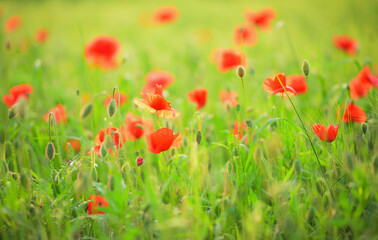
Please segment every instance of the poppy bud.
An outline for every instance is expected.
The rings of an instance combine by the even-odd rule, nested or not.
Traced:
[[[109,148],[113,147],[113,143],[110,135],[106,135],[104,143],[104,146],[106,150],[111,149]]]
[[[54,144],[50,141],[47,145],[46,147],[45,154],[46,156],[49,161],[53,159],[55,155],[55,148]]]
[[[238,66],[237,69],[237,74],[240,78],[244,77],[245,73],[245,68],[242,66]]]
[[[239,149],[236,147],[234,147],[233,150],[233,155],[236,157],[240,156],[239,155]]]
[[[108,115],[110,118],[114,116],[116,112],[117,108],[116,103],[114,99],[112,99],[109,104],[107,110]]]
[[[250,129],[252,128],[252,122],[249,118],[248,120],[246,120],[247,127]]]
[[[133,153],[138,157],[139,155],[139,151],[137,150]]]
[[[144,160],[142,157],[138,157],[136,160],[138,166],[141,166],[143,164]]]
[[[376,155],[373,161],[373,169],[375,173],[378,172],[378,155]]]
[[[301,173],[302,167],[301,169],[301,164],[299,160],[296,160],[295,163],[295,169],[297,173],[297,175],[300,175]]]
[[[100,151],[100,156],[103,158],[105,158],[107,154],[107,150],[105,146],[105,144],[101,144]]]
[[[80,115],[82,119],[83,117],[83,119],[87,117],[92,113],[93,109],[93,104],[90,102],[86,104],[81,110]]]
[[[311,206],[308,213],[308,219],[307,217],[308,223],[312,225],[314,221],[315,214],[315,210],[313,206]]]
[[[200,145],[202,137],[201,131],[198,131],[196,135],[196,141],[198,145]]]
[[[9,110],[8,115],[8,119],[10,120],[16,117],[17,113],[17,104],[15,105],[10,109]]]
[[[237,113],[240,113],[240,105],[238,103],[235,108],[236,108]]]
[[[361,129],[364,135],[367,133],[368,129],[368,124],[365,122],[364,121],[361,125]]]
[[[309,62],[305,59],[303,62],[302,69],[305,76],[308,76],[309,74],[310,69],[309,66]]]
[[[81,95],[80,94],[80,90],[79,89],[77,90],[76,91],[77,96]]]

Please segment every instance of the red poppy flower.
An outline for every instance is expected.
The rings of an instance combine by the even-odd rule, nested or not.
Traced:
[[[146,84],[145,85],[142,90],[144,93],[153,92],[155,89],[156,85],[160,85],[161,86],[163,90],[169,87],[175,80],[174,76],[170,73],[165,71],[151,71],[153,72],[149,72],[145,77]]]
[[[337,135],[339,126],[339,122],[335,127],[333,124],[330,124],[327,128],[323,125],[317,123],[312,125],[313,132],[323,141],[333,142],[335,139]]]
[[[290,96],[294,96],[296,95],[296,91],[291,87],[287,85],[286,80],[285,74],[284,73],[280,73],[280,74],[275,75],[274,79],[267,78],[264,80],[263,87],[266,92],[271,93],[269,96],[269,97],[273,95],[278,94],[281,96],[286,97],[287,95],[285,92],[284,88],[281,86],[283,85],[289,95]]]
[[[35,34],[35,38],[36,42],[41,43],[47,42],[46,41],[49,35],[48,31],[45,29],[39,29]]]
[[[233,39],[234,44],[238,46],[252,46],[256,44],[258,39],[258,34],[256,28],[255,29],[254,25],[246,24],[238,24],[235,28],[234,30]]]
[[[141,166],[143,164],[144,160],[142,157],[138,157],[136,160],[138,166]]]
[[[187,94],[190,103],[195,104],[197,104],[196,110],[198,110],[202,108],[206,103],[208,93],[207,89],[206,89],[200,88],[202,89],[195,89],[191,92],[188,92],[188,96]]]
[[[234,107],[238,104],[238,100],[237,99],[238,95],[236,91],[231,91],[229,92],[225,90],[221,90],[219,94],[221,100],[224,106],[228,106]]]
[[[367,117],[364,111],[357,105],[353,103],[349,103],[345,110],[345,112],[344,110],[344,106],[342,106],[342,110],[344,112],[343,114],[341,118],[341,121],[346,122],[355,122],[362,123],[366,121],[367,119]]]
[[[63,106],[64,105],[59,104],[54,108],[49,110],[44,116],[45,121],[48,122],[49,118],[49,114],[52,112],[54,113],[55,117],[56,124],[62,123],[65,124],[67,120],[67,114]]]
[[[235,121],[234,123],[234,127],[232,133],[236,138],[239,134],[239,141],[242,140],[243,136],[243,129],[245,133],[246,131],[247,133],[248,128],[246,123],[244,121],[243,123],[243,127],[242,127],[240,122],[239,121]],[[246,142],[248,142],[248,139],[246,138],[243,140]]]
[[[349,85],[350,93],[351,98],[355,100],[356,100],[362,97],[367,97],[368,93],[372,87],[378,88],[378,77],[377,77],[372,74],[368,65],[366,65],[360,72],[357,76],[357,77],[352,80]]]
[[[103,69],[109,69],[113,68],[117,66],[117,56],[120,50],[120,45],[119,40],[112,36],[103,35],[94,38],[90,42],[85,45],[84,54],[85,59],[91,64],[99,67]]]
[[[250,11],[248,10],[244,12],[244,17],[247,22],[251,23],[256,25],[263,30],[267,30],[270,29],[270,24],[273,19],[274,19],[276,14],[274,9],[270,7],[266,7],[256,12]]]
[[[153,153],[156,154],[161,153],[159,152],[165,151],[171,148],[178,148],[181,146],[182,142],[182,138],[180,133],[175,134],[174,136],[173,130],[168,128],[163,128],[159,129],[155,132],[146,136],[146,140],[148,145],[148,150]]]
[[[130,112],[126,114],[125,123],[126,121],[126,126],[122,126],[121,132],[122,134],[123,139],[127,140],[134,141],[147,135],[148,135],[154,131],[154,125],[152,120],[148,119],[142,119],[144,118],[134,116],[131,112]]]
[[[7,33],[11,32],[15,30],[20,27],[21,23],[21,17],[17,15],[16,15],[7,19],[4,25],[4,31]]]
[[[104,214],[104,212],[98,210],[104,207],[108,207],[108,203],[103,196],[94,195],[90,195],[89,199],[90,201],[88,204],[88,213],[89,215],[96,214],[94,215],[100,214]],[[93,200],[94,197],[94,202]]]
[[[161,86],[157,85],[156,87],[155,85],[155,93],[147,93],[141,92],[141,95],[143,99],[135,99],[134,102],[137,106],[143,109],[145,109],[151,113],[155,113],[158,117],[167,118],[173,118],[177,117],[180,113],[172,108],[170,102],[167,101],[164,97],[162,93],[162,89]]]
[[[238,67],[239,66],[246,66],[246,57],[245,53],[239,50],[230,48],[219,48],[214,52],[213,57],[216,65],[221,73],[225,73],[229,71],[230,69],[234,69]]]
[[[120,92],[120,103],[121,107],[127,100],[127,97],[125,93]],[[111,95],[107,97],[104,101],[104,105],[107,106],[108,106],[110,102],[113,98],[113,94],[111,94]],[[114,97],[117,107],[118,105],[118,92],[115,92]]]
[[[354,56],[358,48],[358,44],[357,41],[350,37],[345,35],[341,35],[337,36],[334,36],[333,38],[333,42],[336,47],[345,52],[349,55],[352,56]]]
[[[71,138],[72,139],[67,139],[65,143],[65,148],[67,152],[71,152],[70,151],[68,144],[70,144],[72,148],[75,152],[79,152],[81,145],[81,141],[79,139]]]
[[[114,146],[118,149],[122,147],[122,142],[120,142],[120,137],[119,128],[109,127],[105,129],[101,129],[95,138],[95,143],[94,152],[99,155],[100,155],[100,149],[102,144],[105,140],[105,138],[107,135],[111,136],[111,139]],[[123,141],[124,144],[126,140],[126,139],[122,139]],[[111,149],[109,149],[109,152],[111,152]]]
[[[179,11],[176,7],[172,6],[162,6],[155,10],[153,14],[153,21],[156,23],[161,24],[173,22],[177,20],[179,16]]]
[[[9,95],[4,95],[3,98],[4,103],[9,107],[11,107],[15,104],[16,104],[19,98],[22,97],[26,99],[28,99],[30,95],[33,91],[33,87],[29,84],[19,84],[21,85],[17,85],[11,88],[9,92]]]
[[[289,86],[294,89],[297,94],[303,94],[307,93],[308,88],[306,80],[304,76],[299,74],[297,75],[291,75],[287,77],[286,82],[287,86]]]

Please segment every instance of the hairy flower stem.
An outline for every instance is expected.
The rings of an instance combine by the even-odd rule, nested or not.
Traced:
[[[59,156],[59,159],[57,169],[60,169],[61,166],[63,161],[62,159],[62,155],[61,155],[59,139],[57,134],[56,121],[55,114],[52,112],[50,112],[49,117],[49,139],[51,143],[51,125],[53,124],[55,136],[55,140],[57,148],[57,152]]]

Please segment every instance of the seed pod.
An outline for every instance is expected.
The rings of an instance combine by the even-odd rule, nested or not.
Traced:
[[[309,64],[309,62],[305,59],[303,62],[302,69],[305,76],[308,76],[309,74],[310,69]]]
[[[92,113],[93,109],[93,104],[90,102],[86,104],[81,110],[80,115],[82,119],[83,117],[83,119],[87,117]]]
[[[105,139],[104,144],[105,149],[108,150],[112,147],[113,147],[113,142],[110,135],[106,135]]]
[[[365,122],[364,121],[361,125],[361,129],[364,135],[367,133],[368,129],[368,124]]]
[[[112,99],[109,104],[107,108],[107,112],[109,117],[111,118],[115,115],[117,108],[117,107],[116,103],[114,99]]]
[[[17,115],[17,104],[16,104],[11,108],[9,110],[8,115],[8,119],[10,120],[16,117]]]
[[[105,144],[102,144],[100,148],[100,156],[103,158],[105,158],[107,154],[107,149],[105,148]]]
[[[240,78],[244,77],[245,73],[245,68],[242,66],[238,66],[237,69],[237,74]]]
[[[301,169],[302,170],[301,164],[299,160],[296,160],[295,163],[295,169],[298,175],[302,174],[301,173]]]
[[[138,166],[141,166],[143,164],[144,160],[142,157],[138,157],[136,160]]]
[[[196,141],[198,145],[200,145],[202,138],[202,136],[201,131],[198,131],[196,135]]]
[[[54,158],[55,154],[55,147],[54,145],[51,141],[47,144],[45,152],[46,158],[50,161]]]

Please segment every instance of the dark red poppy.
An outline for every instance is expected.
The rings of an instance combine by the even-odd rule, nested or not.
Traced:
[[[236,69],[238,66],[242,66],[246,67],[246,57],[245,53],[239,50],[230,48],[220,48],[215,51],[213,55],[213,59],[218,69],[221,73],[225,73],[232,69]]]
[[[187,96],[190,103],[195,104],[197,105],[196,110],[198,110],[202,108],[206,103],[208,93],[207,89],[201,88],[199,89],[195,89],[191,92],[188,92]]]
[[[154,131],[154,125],[152,120],[148,119],[142,119],[144,118],[134,116],[131,112],[130,112],[126,114],[126,118],[125,119],[126,125],[122,127],[121,131],[122,135],[122,138],[126,140],[134,141],[147,135],[148,135]]]
[[[39,43],[43,43],[46,42],[47,39],[49,35],[49,33],[46,28],[45,30],[44,28],[42,29],[38,29],[40,30],[36,31],[35,36],[35,41]]]
[[[164,97],[162,93],[162,88],[158,84],[155,88],[155,92],[153,93],[147,93],[141,92],[141,95],[143,99],[135,99],[134,102],[137,106],[150,112],[155,114],[159,117],[166,118],[173,118],[177,117],[180,113],[172,108],[170,102],[167,101]]]
[[[73,138],[69,138],[71,139],[67,139],[65,143],[65,148],[67,152],[71,152],[70,151],[68,144],[70,144],[72,148],[75,152],[79,152],[81,145],[81,141],[79,139]]]
[[[223,91],[220,91],[219,95],[223,105],[226,107],[228,106],[233,107],[234,107],[238,104],[238,100],[237,99],[238,95],[236,91],[231,91],[229,92],[225,90],[221,90]]]
[[[240,46],[252,46],[256,44],[258,40],[258,34],[256,28],[255,29],[254,25],[248,24],[238,24],[234,29],[233,37],[233,41],[235,45]]]
[[[65,110],[63,105],[59,104],[54,108],[49,110],[44,116],[45,121],[48,122],[49,118],[49,114],[52,112],[54,113],[55,117],[56,124],[62,123],[65,124],[67,120],[67,114]]]
[[[9,107],[11,107],[15,104],[16,104],[19,98],[22,97],[26,99],[28,99],[31,94],[33,91],[33,87],[29,84],[19,84],[21,85],[17,85],[11,88],[9,92],[9,95],[4,95],[3,98],[4,103]]]
[[[162,128],[146,136],[146,139],[148,147],[148,151],[153,152],[151,153],[157,154],[163,151],[169,150],[171,148],[178,148],[181,146],[182,142],[182,138],[180,133],[175,134],[174,136],[173,130],[168,128]]]
[[[109,69],[113,68],[117,66],[117,56],[120,50],[120,45],[119,40],[112,36],[102,35],[103,36],[98,36],[93,39],[85,45],[84,52],[84,56],[87,61],[92,65],[97,66],[103,69]]]
[[[312,125],[313,132],[323,141],[333,142],[335,139],[337,135],[339,126],[339,122],[335,127],[333,124],[329,124],[327,128],[323,125],[317,123]]]
[[[108,207],[108,203],[103,196],[94,195],[90,195],[89,199],[90,201],[88,204],[88,214],[91,215],[96,214],[94,215],[100,214],[104,214],[104,212],[103,211],[99,211],[99,209],[106,207]]]
[[[242,140],[243,136],[243,132],[247,132],[248,128],[246,123],[244,121],[242,125],[241,122],[237,121],[234,122],[234,123],[234,127],[232,133],[235,137],[238,137],[239,135],[239,141]],[[248,138],[245,138],[244,141],[247,142],[248,142]]]
[[[145,77],[146,84],[145,85],[143,88],[142,92],[146,93],[153,92],[154,92],[156,85],[160,85],[161,86],[163,90],[168,88],[175,80],[174,76],[170,73],[165,71],[151,71],[153,72],[149,72]]]
[[[362,123],[366,121],[367,119],[367,117],[365,113],[362,108],[361,108],[357,105],[353,103],[349,103],[346,108],[345,110],[343,105],[341,111],[343,114],[341,118],[341,121],[346,122],[355,122]]]
[[[109,127],[105,129],[101,129],[95,138],[95,143],[94,152],[99,155],[100,155],[100,149],[102,144],[105,140],[105,138],[107,135],[111,136],[111,138],[113,145],[114,146],[118,149],[122,147],[122,142],[120,141],[120,137],[119,128]],[[125,143],[126,139],[122,139],[123,143]],[[111,152],[111,148],[107,151]]]
[[[179,17],[179,11],[176,7],[172,6],[162,6],[155,10],[153,14],[153,21],[158,24],[163,24],[172,22],[176,21]]]
[[[290,97],[296,95],[296,91],[291,87],[287,85],[286,80],[285,73],[280,73],[276,75],[275,75],[274,79],[267,78],[264,80],[263,87],[266,92],[271,93],[269,96],[269,97],[273,95],[277,94],[284,97],[288,97],[286,93],[287,92]],[[285,93],[284,87],[286,90],[286,91]]]
[[[265,7],[259,11],[255,12],[248,10],[244,12],[244,17],[247,22],[257,25],[260,29],[265,30],[269,30],[271,21],[275,18],[276,14],[274,9],[270,7]]]
[[[303,94],[307,93],[308,89],[307,83],[305,78],[303,75],[297,74],[299,75],[291,75],[287,77],[286,82],[287,86],[291,87],[292,88],[296,91],[296,94]]]
[[[16,30],[17,29],[21,26],[21,17],[17,15],[16,15],[7,19],[4,24],[4,31],[7,33],[9,33]]]
[[[138,157],[136,160],[138,166],[141,166],[143,164],[144,160],[142,157]]]
[[[121,106],[127,101],[127,97],[125,93],[120,92],[120,98],[119,100],[118,97],[118,92],[115,92],[114,96],[114,100],[115,100],[117,106],[118,106],[118,102],[120,99],[120,104]],[[113,94],[111,94],[111,95],[107,97],[104,101],[104,105],[107,106],[108,106],[110,102],[113,98]]]
[[[366,65],[355,78],[351,81],[349,85],[350,95],[352,99],[356,100],[362,97],[367,97],[368,93],[372,87],[378,88],[378,77],[377,77],[372,74],[368,65]]]
[[[333,36],[333,42],[336,47],[345,52],[349,55],[352,56],[354,56],[358,48],[358,44],[356,40],[348,36],[344,35]]]

